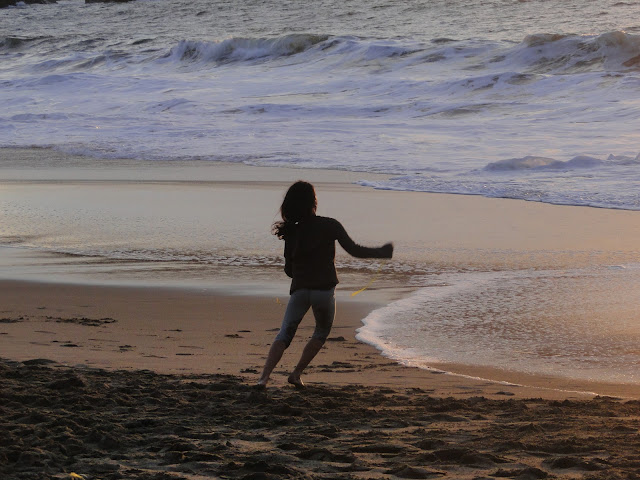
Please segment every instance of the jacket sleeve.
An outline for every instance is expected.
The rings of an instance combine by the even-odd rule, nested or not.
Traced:
[[[335,221],[335,231],[336,239],[345,251],[354,257],[363,258],[392,258],[393,252],[393,245],[390,243],[385,244],[384,246],[375,248],[362,246],[358,244],[351,239],[342,225],[337,221]]]

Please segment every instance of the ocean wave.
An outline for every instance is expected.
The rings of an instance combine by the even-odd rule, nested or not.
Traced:
[[[614,7],[621,7],[636,6],[640,5],[640,2],[627,2],[621,1],[611,5]]]
[[[611,154],[607,159],[608,162],[613,163],[620,165],[632,165],[636,166],[636,165],[640,164],[640,152],[637,156],[633,157],[621,155],[615,155]]]
[[[32,37],[6,36],[4,37],[0,37],[0,52],[8,52],[19,51],[34,44],[38,44],[44,41],[48,41],[50,37],[44,37],[42,36]]]
[[[482,170],[488,172],[499,172],[552,169],[561,170],[584,169],[594,168],[602,166],[638,166],[640,163],[640,153],[634,157],[623,155],[609,155],[605,161],[597,158],[585,155],[579,155],[567,161],[556,160],[552,158],[537,156],[528,156],[497,161],[487,164]]]
[[[415,61],[409,63],[427,63],[447,59],[446,55],[436,50],[450,48],[439,46],[455,40],[435,41],[436,48],[418,43],[404,43],[396,40],[366,39],[350,36],[333,36],[326,34],[294,34],[273,38],[233,38],[218,42],[212,42],[184,40],[172,48],[163,58],[179,63],[226,64],[260,61],[265,62],[308,52],[312,54],[304,60],[310,63],[329,59],[339,66],[377,65],[376,61],[393,60],[404,62],[407,57],[414,57]]]
[[[167,57],[174,61],[185,62],[225,63],[240,62],[261,59],[270,59],[294,55],[302,52],[328,39],[329,35],[297,34],[274,38],[233,38],[218,42],[193,41],[183,40],[176,46],[172,48]]]
[[[640,68],[640,36],[621,31],[615,31],[596,35],[536,34],[528,35],[517,49],[505,58],[509,60],[521,61],[531,72],[540,73],[576,73],[588,71],[617,71],[634,70]]]
[[[393,41],[371,40],[365,40],[353,37],[340,37],[335,39],[331,44],[322,49],[333,55],[342,55],[346,56],[355,63],[359,61],[369,62],[378,60],[389,59],[401,59],[415,54],[424,52],[425,48],[419,44],[404,44]],[[329,52],[329,47],[333,48]]]
[[[640,210],[640,201],[634,189],[628,186],[632,182],[637,182],[640,177],[640,155],[611,155],[605,158],[598,158],[586,155],[577,156],[567,161],[541,156],[529,156],[498,161],[487,164],[483,168],[473,169],[466,172],[442,173],[418,172],[397,175],[382,181],[358,181],[359,185],[385,190],[426,192],[469,195],[477,195],[492,198],[508,198],[562,205],[570,205],[629,210]],[[596,187],[590,186],[591,181]]]
[[[531,34],[526,36],[523,42],[527,47],[536,47],[555,42],[562,40],[568,37],[570,35],[557,34],[553,34],[544,33],[540,34]]]
[[[315,33],[293,34],[270,38],[235,37],[220,41],[182,40],[166,49],[137,50],[138,42],[130,43],[120,51],[109,45],[105,50],[93,44],[103,39],[86,39],[77,44],[64,46],[67,55],[34,62],[33,67],[42,70],[68,69],[83,70],[104,67],[121,67],[127,63],[135,67],[146,63],[174,64],[179,66],[192,65],[205,68],[212,66],[275,61],[284,58],[309,53],[295,62],[311,65],[323,62],[325,67],[338,69],[356,67],[372,68],[374,73],[380,73],[387,68],[398,71],[430,68],[425,74],[430,78],[432,64],[441,63],[450,68],[460,67],[458,81],[475,71],[504,77],[509,83],[528,82],[541,75],[565,74],[589,72],[632,71],[640,69],[640,36],[621,31],[615,31],[597,35],[580,35],[545,33],[527,35],[520,43],[435,38],[428,43],[408,40],[366,38]],[[46,41],[53,45],[56,39],[9,36],[0,39],[0,52],[18,52],[30,45]],[[141,46],[152,40],[143,39]]]
[[[12,37],[8,36],[10,37],[5,37],[0,39],[0,50],[13,50],[18,48],[25,44],[26,40],[22,38],[16,37]]]
[[[108,50],[103,52],[75,52],[61,58],[49,59],[32,64],[30,68],[32,72],[40,73],[51,72],[84,72],[99,69],[105,69],[109,70],[126,68],[126,64],[137,64],[136,56],[128,53]]]
[[[467,71],[487,69],[510,75],[563,74],[596,71],[626,71],[640,68],[640,36],[622,31],[615,31],[596,35],[582,35],[551,33],[528,34],[519,44],[436,38],[429,43],[344,36],[333,36],[326,34],[296,34],[273,38],[233,38],[218,42],[203,42],[184,40],[170,50],[166,57],[178,62],[230,63],[260,60],[268,61],[313,50],[313,55],[306,60],[312,62],[324,59],[333,59],[336,65],[352,66],[367,65],[380,66],[376,62],[397,62],[399,68],[429,63],[444,62],[464,63]]]
[[[591,168],[603,165],[603,161],[593,157],[587,156],[578,156],[566,161],[562,161],[544,157],[534,156],[524,156],[526,157],[508,159],[490,163],[485,166],[482,170],[493,172],[513,171],[547,169],[570,169]]]
[[[369,64],[379,60],[405,62],[406,66],[444,61],[465,62],[475,59],[478,63],[467,66],[467,70],[508,67],[522,75],[560,73],[577,73],[587,71],[614,71],[640,68],[640,36],[620,31],[614,31],[597,35],[579,35],[544,33],[527,35],[521,43],[514,47],[492,42],[487,43],[446,39],[433,39],[430,44],[392,40],[368,39],[347,36],[335,37],[325,34],[296,34],[273,38],[233,38],[218,42],[203,42],[184,40],[170,50],[166,57],[179,62],[229,63],[259,60],[272,60],[305,52],[315,47],[313,61],[323,58],[343,58],[347,65]]]

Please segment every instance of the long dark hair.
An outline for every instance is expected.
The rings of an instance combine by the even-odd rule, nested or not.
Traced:
[[[272,229],[273,233],[279,237],[277,238],[283,239],[291,227],[304,220],[315,215],[317,206],[317,201],[314,187],[310,183],[303,181],[298,181],[291,185],[286,193],[280,209],[282,220],[274,223]]]

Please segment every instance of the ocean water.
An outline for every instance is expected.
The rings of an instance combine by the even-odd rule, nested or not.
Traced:
[[[480,272],[439,276],[437,282],[370,314],[356,337],[377,347],[388,357],[411,366],[449,369],[448,364],[474,365],[527,374],[634,385],[640,384],[640,323],[637,316],[640,305],[640,264],[625,266],[601,266],[588,269],[546,270],[529,270],[505,272]]]
[[[208,279],[212,271],[233,280],[236,265],[280,268],[280,243],[268,244],[242,225],[219,228],[223,214],[191,206],[210,204],[216,200],[196,187],[200,167],[217,162],[347,171],[359,184],[382,189],[463,194],[640,211],[640,1],[459,0],[322,0],[311,2],[295,0],[139,0],[125,4],[84,4],[84,0],[62,0],[57,4],[0,9],[0,148],[46,148],[46,173],[59,183],[2,186],[2,223],[0,246],[11,246],[14,261],[20,248],[71,255],[67,264],[47,267],[49,272],[86,264],[94,272],[118,262],[119,274],[146,279],[176,275]],[[464,363],[584,379],[640,384],[640,326],[634,316],[640,306],[640,274],[636,264],[598,265],[586,269],[473,271],[455,264],[442,273],[428,265],[391,263],[383,271],[406,276],[417,292],[369,315],[358,336],[399,361],[416,365]],[[92,171],[118,173],[118,188],[81,184],[68,188],[61,184]],[[175,185],[122,185],[125,179],[169,179],[191,171]],[[341,258],[340,268],[369,275],[379,266]],[[5,161],[0,173],[41,169],[38,159],[24,166]],[[277,201],[256,211],[269,227]],[[37,270],[51,260],[19,261],[24,271]]]
[[[640,110],[640,2],[602,1],[420,0],[393,2],[384,0],[314,1],[139,0],[125,5],[85,5],[82,0],[61,0],[57,5],[11,7],[0,12],[0,146],[50,146],[63,151],[96,156],[138,159],[197,159],[391,173],[394,178],[374,184],[377,188],[470,194],[612,208],[640,209],[636,186],[640,178],[640,161],[637,129]]]

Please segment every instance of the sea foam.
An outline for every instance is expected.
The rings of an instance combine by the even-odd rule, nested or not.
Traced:
[[[579,156],[567,161],[561,161],[550,158],[531,156],[526,157],[503,160],[491,163],[484,167],[484,171],[510,171],[551,168],[558,169],[592,168],[603,164],[603,161],[589,156]]]
[[[633,319],[632,306],[635,299],[626,294],[627,286],[639,282],[639,265],[627,265],[622,268],[603,268],[565,271],[476,272],[442,275],[439,283],[418,290],[413,295],[374,311],[364,319],[357,338],[378,348],[387,356],[406,365],[441,368],[443,364],[477,365],[532,374],[636,384],[640,382],[636,366],[639,361],[637,343],[640,339],[640,328]],[[609,316],[615,304],[615,318]]]
[[[467,32],[449,28],[461,15],[446,2],[411,6],[409,16],[374,22],[378,11],[367,6],[370,18],[340,5],[330,19],[319,5],[297,4],[293,12],[262,11],[259,17],[248,15],[253,7],[198,1],[189,3],[134,2],[125,7],[101,8],[76,2],[0,12],[0,25],[13,34],[0,37],[0,103],[0,146],[52,147],[62,151],[111,158],[229,161],[254,164],[376,172],[394,175],[388,181],[375,183],[376,188],[471,194],[613,208],[640,209],[634,186],[640,179],[634,160],[638,152],[636,125],[640,119],[638,67],[640,40],[636,30],[623,28],[635,7],[609,7],[607,21],[589,15],[589,34],[584,34],[580,17],[553,23],[558,14],[540,10],[532,18],[529,4],[509,6],[510,22],[497,24],[479,3],[469,2],[467,13],[477,19]],[[52,26],[84,17],[73,36]]]

